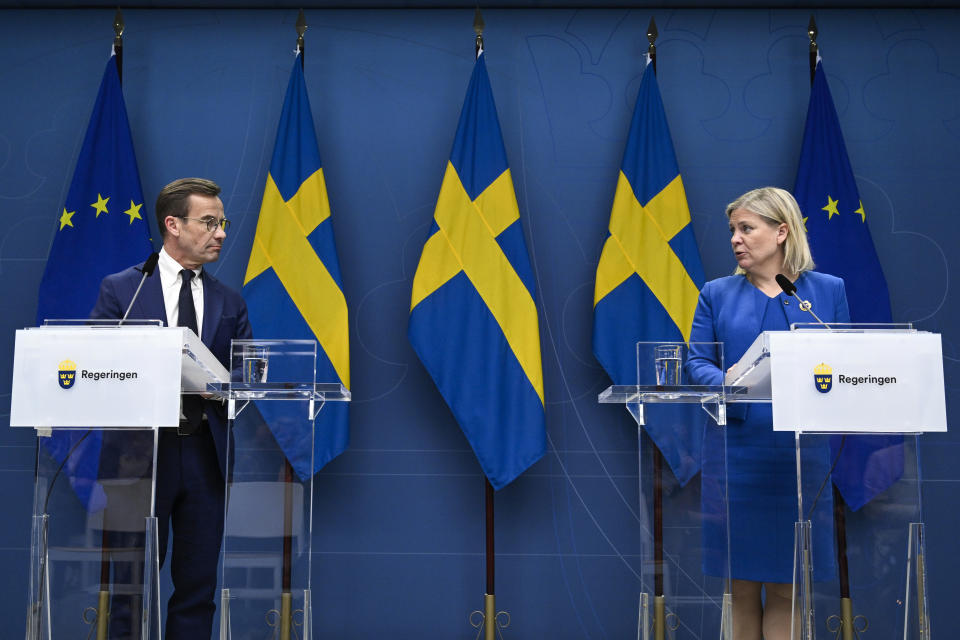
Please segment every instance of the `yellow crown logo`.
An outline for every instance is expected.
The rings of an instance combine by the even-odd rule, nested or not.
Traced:
[[[814,375],[832,375],[832,368],[828,365],[824,363],[821,363],[814,368]]]
[[[71,389],[77,377],[76,371],[77,367],[76,363],[69,359],[65,359],[59,363],[58,380],[59,386],[64,389]]]

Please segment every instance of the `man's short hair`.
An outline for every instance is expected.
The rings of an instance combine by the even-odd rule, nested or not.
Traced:
[[[200,178],[181,178],[170,183],[161,189],[156,202],[155,213],[162,238],[166,235],[165,218],[169,216],[184,218],[188,215],[189,205],[189,196],[194,194],[212,197],[218,196],[221,192],[221,188],[213,181]]]

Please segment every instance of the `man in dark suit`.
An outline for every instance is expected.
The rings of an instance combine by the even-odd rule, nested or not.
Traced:
[[[186,395],[182,402],[180,428],[161,428],[157,452],[156,501],[160,563],[165,560],[169,527],[173,529],[171,572],[174,591],[168,602],[165,636],[168,640],[199,640],[211,637],[219,551],[222,543],[227,449],[227,419],[222,402]],[[252,338],[245,302],[239,293],[222,284],[201,268],[219,257],[228,226],[218,184],[194,177],[173,181],[160,191],[155,210],[163,241],[157,267],[158,277],[148,277],[128,316],[132,319],[160,319],[168,326],[186,326],[198,332],[203,342],[229,371],[231,340]],[[136,266],[104,278],[91,318],[122,318],[142,277]],[[123,637],[134,624],[120,620],[125,615],[114,606],[111,618],[111,637]]]

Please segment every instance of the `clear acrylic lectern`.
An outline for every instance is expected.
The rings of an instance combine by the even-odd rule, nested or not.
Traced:
[[[717,386],[696,386],[688,384],[683,370],[692,345],[714,355],[723,368],[723,345],[719,343],[684,343],[642,342],[636,344],[637,385],[613,386],[600,393],[599,402],[623,404],[637,423],[639,445],[638,456],[641,552],[643,558],[637,632],[637,640],[663,640],[667,638],[709,638],[732,639],[731,604],[728,586],[729,566],[729,531],[726,471],[726,405],[738,390]],[[695,478],[699,470],[703,481]]]
[[[308,340],[252,340],[233,342],[232,365],[235,381],[227,385],[211,385],[211,390],[226,398],[230,423],[228,455],[231,472],[227,487],[222,577],[220,640],[236,640],[269,638],[311,640],[313,625],[311,594],[313,469],[314,465],[314,421],[320,411],[335,403],[350,401],[350,392],[339,383],[316,383],[317,341]]]
[[[792,637],[803,640],[859,638],[868,631],[908,640],[931,640],[929,615],[919,449],[920,433],[946,430],[940,335],[915,330],[909,325],[846,325],[830,323],[829,327],[814,324],[794,325],[791,332],[763,332],[727,376],[729,383],[747,387],[746,402],[772,403],[773,430],[794,432],[796,480]]]

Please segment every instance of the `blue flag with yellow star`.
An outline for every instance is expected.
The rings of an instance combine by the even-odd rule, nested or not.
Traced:
[[[49,319],[82,319],[88,317],[96,301],[101,280],[106,276],[142,261],[153,251],[135,155],[115,57],[108,60],[65,203],[57,217],[55,232],[39,290],[37,324]],[[61,462],[69,455],[65,469],[81,501],[90,509],[96,506],[97,485],[96,478],[100,447],[100,431],[94,430],[77,446],[77,442],[84,432],[57,432],[45,441],[51,454]]]
[[[255,235],[242,290],[254,335],[264,338],[317,340],[319,346],[315,370],[297,372],[289,361],[271,364],[271,376],[278,380],[315,379],[319,382],[339,382],[348,390],[350,386],[348,312],[336,247],[326,187],[301,60],[298,54],[289,79]],[[313,450],[309,445],[311,431],[304,427],[303,416],[307,409],[299,403],[264,402],[256,404],[289,462],[300,478],[306,480],[347,448],[349,436],[348,405],[344,402],[328,402],[319,414],[313,429]]]
[[[87,318],[95,304],[101,280],[106,276],[143,261],[153,250],[145,214],[143,195],[115,58],[111,56],[107,64],[64,206],[57,219],[55,236],[49,254],[39,292],[37,323],[46,319]]]
[[[704,276],[683,185],[652,63],[648,64],[641,83],[623,157],[609,223],[609,231],[596,272],[593,335],[593,352],[616,385],[648,384],[650,380],[638,380],[638,371],[647,370],[653,375],[652,363],[638,370],[636,343],[642,341],[682,342],[689,340],[693,318]],[[701,429],[703,421],[697,408],[663,405],[652,408],[645,431],[652,438],[682,485],[691,479],[700,469]]]
[[[519,212],[483,52],[475,62],[429,234],[413,280],[408,338],[460,425],[491,485],[498,490],[512,481],[545,454],[546,441],[543,380],[534,277],[519,216]]]
[[[851,320],[855,323],[884,323],[892,321],[887,284],[869,231],[867,210],[860,197],[843,138],[838,117],[821,62],[818,62],[811,94],[794,194],[803,214],[813,255],[818,271],[841,277],[845,282]],[[901,436],[833,436],[831,444],[837,462],[832,479],[852,510],[858,509],[896,482],[903,473],[903,441]]]

